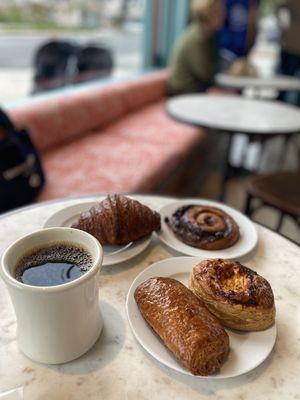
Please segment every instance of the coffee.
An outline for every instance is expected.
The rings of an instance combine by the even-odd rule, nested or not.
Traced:
[[[36,286],[54,286],[67,283],[77,279],[90,269],[92,265],[92,256],[85,250],[76,246],[71,243],[67,243],[59,242],[48,246],[34,249],[22,257],[16,266],[14,275],[16,279],[25,284]]]

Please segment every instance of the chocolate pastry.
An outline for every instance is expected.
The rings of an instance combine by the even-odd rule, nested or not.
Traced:
[[[224,329],[213,315],[208,311],[200,300],[187,288],[181,283],[175,279],[158,277],[156,278],[151,278],[139,285],[135,291],[134,296],[140,310],[145,319],[159,336],[165,345],[186,368],[194,375],[209,375],[218,372],[229,351],[229,338]]]
[[[93,235],[103,245],[123,245],[147,236],[153,232],[160,229],[160,215],[146,206],[137,201],[122,195],[111,195],[86,212],[82,213],[78,220],[72,226],[72,228],[80,229]]]
[[[215,207],[195,205],[187,205],[177,209],[166,221],[178,239],[190,246],[202,249],[211,250],[216,250],[228,248],[236,243],[240,235],[238,226],[232,217],[222,210]]]
[[[220,259],[203,260],[193,268],[190,278],[190,288],[223,325],[227,327],[244,331],[253,330],[257,331],[266,329],[273,324],[275,317],[275,313],[274,296],[270,284],[262,277],[252,270],[242,265],[238,262]]]

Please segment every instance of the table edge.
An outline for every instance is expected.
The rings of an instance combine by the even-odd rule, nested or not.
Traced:
[[[181,97],[182,95],[179,96],[175,96],[172,98],[168,99],[165,106],[165,110],[168,116],[169,116],[173,119],[178,122],[187,124],[191,126],[194,126],[198,128],[203,128],[231,135],[239,134],[246,134],[250,136],[257,136],[257,135],[269,137],[276,136],[281,136],[299,134],[300,132],[300,125],[298,129],[293,129],[285,131],[284,130],[280,131],[272,131],[272,134],[265,131],[261,131],[257,130],[256,132],[245,129],[241,130],[242,129],[231,129],[211,126],[207,124],[203,123],[198,123],[190,121],[183,117],[179,117],[170,111],[170,101],[177,97]],[[209,95],[210,97],[215,96],[213,95]],[[239,95],[234,97],[240,97]],[[290,107],[297,108],[292,106]]]

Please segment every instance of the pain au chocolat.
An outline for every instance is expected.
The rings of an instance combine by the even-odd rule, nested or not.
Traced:
[[[122,195],[110,195],[98,204],[82,214],[72,227],[78,229],[88,232],[98,239],[102,245],[124,245],[147,236],[153,232],[160,229],[160,215],[146,206],[135,200]]]
[[[198,205],[187,205],[177,209],[171,216],[167,218],[167,222],[177,238],[186,244],[200,249],[213,250],[225,249],[235,244],[238,240],[240,235],[238,226],[232,217],[222,210],[215,207]]]
[[[229,351],[229,338],[224,329],[214,316],[209,312],[198,298],[186,287],[178,281],[170,278],[156,277],[158,278],[151,278],[139,285],[135,291],[134,296],[138,306],[144,318],[159,336],[166,346],[185,367],[194,375],[209,375],[218,372]]]
[[[273,324],[275,317],[275,308],[273,291],[268,281],[254,271],[240,264],[241,263],[222,259],[212,259],[202,261],[197,265],[193,269],[190,276],[190,288],[193,292],[218,319],[224,326],[235,329],[245,331],[253,330],[255,331],[264,330]]]

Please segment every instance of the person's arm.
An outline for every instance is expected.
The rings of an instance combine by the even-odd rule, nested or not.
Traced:
[[[277,0],[276,4],[275,5],[275,13],[277,14],[280,9],[283,9],[281,8],[286,7],[289,1],[290,0]]]
[[[279,28],[283,31],[289,27],[290,25],[291,15],[291,11],[289,8],[289,0],[282,0],[277,3],[275,10],[275,12]]]
[[[255,42],[257,32],[257,28],[259,17],[259,1],[257,0],[249,0],[248,22],[247,30],[246,49],[246,54],[248,54]]]

